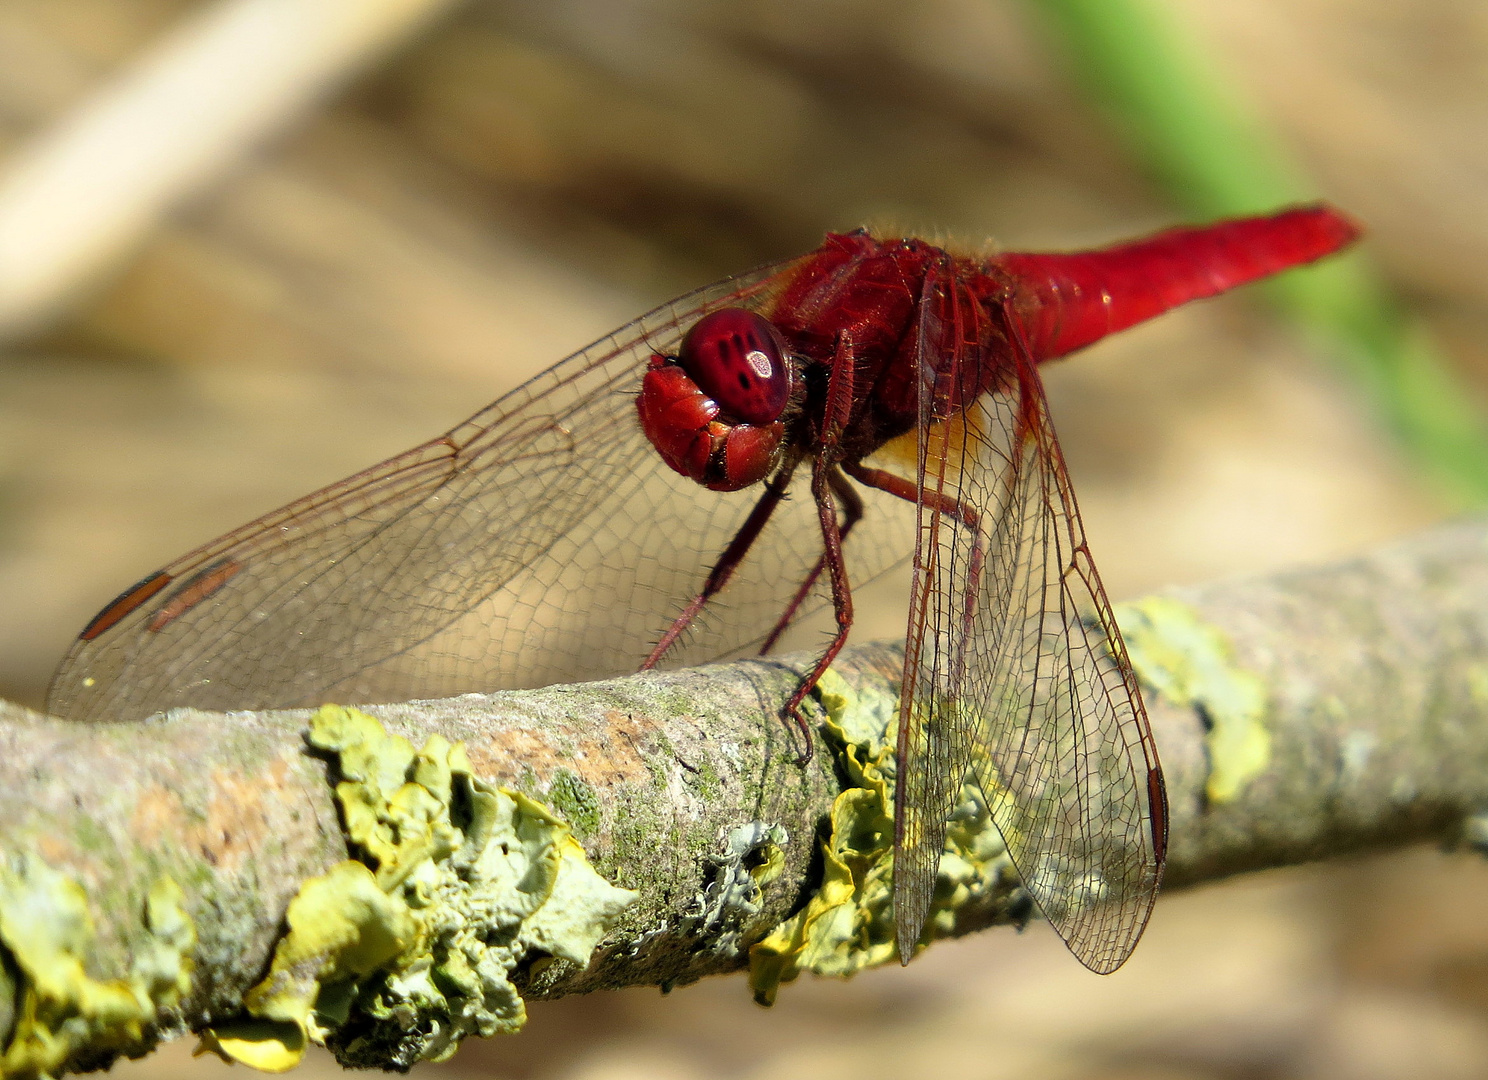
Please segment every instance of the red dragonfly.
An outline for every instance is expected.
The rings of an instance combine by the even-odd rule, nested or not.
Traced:
[[[970,768],[1030,894],[1079,959],[1097,972],[1114,971],[1135,947],[1155,900],[1166,849],[1166,798],[1158,759],[1134,675],[1088,548],[1036,366],[1176,306],[1330,254],[1357,237],[1354,224],[1324,205],[1167,233],[1105,250],[1068,254],[953,254],[919,240],[832,233],[818,250],[682,296],[568,358],[438,438],[269,514],[180,558],[120,595],[84,628],[52,680],[47,707],[66,718],[130,720],[179,705],[218,710],[400,700],[609,676],[663,663],[680,666],[769,647],[796,616],[831,599],[838,631],[781,712],[792,717],[845,641],[853,619],[848,567],[860,584],[913,554],[912,588],[898,740],[894,901],[901,958],[921,939],[949,813]]]

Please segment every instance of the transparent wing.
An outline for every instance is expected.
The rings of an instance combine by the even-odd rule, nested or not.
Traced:
[[[110,604],[77,640],[53,678],[47,706],[56,714],[79,719],[133,719],[175,706],[228,709],[310,706],[329,700],[366,703],[597,678],[633,671],[692,594],[758,498],[759,491],[711,493],[664,466],[640,430],[634,402],[650,354],[674,354],[683,332],[701,313],[729,304],[768,310],[789,262],[705,288],[661,307],[558,364],[437,439],[281,509],[178,559]],[[802,478],[725,590],[666,659],[677,666],[729,656],[764,638],[821,552],[814,508]],[[872,499],[880,531],[853,539],[854,576],[870,577],[910,552],[910,518],[889,498]]]
[[[895,895],[903,947],[917,941],[929,904],[948,816],[968,768],[974,773],[1025,887],[1078,959],[1097,972],[1111,972],[1127,958],[1146,925],[1159,883],[1166,842],[1165,796],[1157,756],[1130,663],[1090,555],[1039,377],[1010,311],[987,313],[949,288],[926,300],[939,310],[939,322],[958,320],[962,354],[924,377],[921,396],[925,413],[946,416],[943,403],[977,378],[973,353],[987,338],[986,318],[998,319],[1012,369],[955,422],[921,425],[922,492],[901,741]]]

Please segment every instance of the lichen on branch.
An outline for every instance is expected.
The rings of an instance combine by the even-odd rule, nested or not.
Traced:
[[[323,1038],[350,1063],[396,1067],[446,1053],[460,1036],[512,1027],[524,1001],[623,985],[673,985],[753,965],[753,990],[766,1000],[798,970],[845,972],[890,958],[886,904],[891,738],[903,650],[869,644],[843,653],[820,690],[816,753],[805,765],[776,713],[812,657],[759,660],[582,685],[346,710],[219,715],[184,710],[137,724],[74,724],[0,706],[0,970],[20,1008],[0,1021],[6,1074],[39,1075],[101,1064],[191,1030],[234,1057],[283,1068],[306,1039]],[[1479,836],[1488,790],[1488,529],[1481,521],[1444,528],[1336,567],[1175,592],[1122,609],[1168,782],[1171,813],[1168,888],[1239,872],[1416,840]],[[1030,916],[969,791],[960,809],[933,931],[948,936]],[[48,941],[27,919],[38,908],[62,917]]]
[[[523,1000],[508,976],[518,965],[566,960],[581,966],[635,894],[610,885],[595,873],[564,821],[524,794],[489,785],[475,776],[463,748],[434,733],[417,752],[408,740],[388,734],[375,719],[354,709],[326,705],[310,718],[308,743],[335,757],[336,795],[355,858],[305,882],[286,912],[287,934],[278,942],[268,975],[245,995],[243,1016],[209,1028],[203,1043],[228,1059],[277,1073],[298,1065],[309,1041],[330,1045],[344,1064],[406,1068],[420,1060],[441,1061],[452,1055],[465,1036],[515,1032],[526,1022]]]

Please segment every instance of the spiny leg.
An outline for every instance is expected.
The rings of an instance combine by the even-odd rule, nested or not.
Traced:
[[[867,486],[883,491],[912,503],[920,502],[920,493],[918,487],[914,482],[884,470],[863,465],[856,462],[843,462],[842,471]],[[926,491],[924,495],[926,504],[970,528],[978,528],[979,514],[974,507],[936,492]]]
[[[834,612],[838,628],[834,637],[809,674],[799,685],[785,706],[784,714],[792,718],[801,731],[806,749],[800,760],[803,764],[810,759],[812,748],[809,723],[800,711],[800,707],[845,645],[853,620],[852,599],[842,551],[842,532],[838,525],[836,508],[832,498],[830,476],[836,469],[819,456],[813,468],[812,492],[818,507],[818,516],[824,544],[824,558],[832,588]]]
[[[809,760],[813,750],[809,724],[799,709],[845,644],[853,621],[852,601],[842,550],[842,536],[832,492],[832,477],[836,470],[841,438],[850,418],[854,401],[855,359],[853,345],[847,333],[839,336],[830,371],[819,446],[814,458],[811,490],[817,505],[819,524],[823,536],[824,558],[831,582],[834,612],[838,626],[837,633],[810,673],[800,684],[785,705],[784,715],[793,719],[803,735],[805,751],[799,759],[802,764]]]
[[[811,592],[826,565],[826,558],[824,554],[816,563],[760,648],[761,656],[772,650]],[[843,505],[843,520],[839,528],[840,538],[844,543],[852,529],[862,518],[864,506],[861,497],[838,469],[832,468],[827,481]]]
[[[641,666],[640,670],[652,669],[675,644],[691,623],[713,597],[724,588],[786,494],[791,477],[802,459],[797,453],[784,463],[766,485],[764,493],[722,554],[707,578],[701,591],[674,621]]]

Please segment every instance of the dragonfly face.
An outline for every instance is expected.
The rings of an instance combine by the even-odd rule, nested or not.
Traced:
[[[683,338],[676,358],[653,356],[636,401],[641,428],[664,461],[677,472],[712,490],[733,491],[759,483],[779,466],[786,428],[783,417],[798,379],[797,366],[779,332],[763,317],[745,308],[721,308],[696,321]]]

